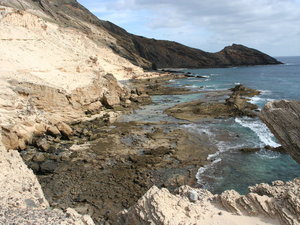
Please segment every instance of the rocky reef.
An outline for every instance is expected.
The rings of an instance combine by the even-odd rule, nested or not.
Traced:
[[[285,150],[300,164],[300,101],[280,100],[282,101],[275,101],[267,103],[261,112],[260,117],[265,123],[280,142]]]
[[[256,112],[252,110],[256,110],[257,106],[248,102],[250,97],[260,94],[260,91],[249,88],[242,85],[238,85],[233,88],[227,91],[214,91],[210,93],[205,93],[205,98],[203,99],[185,103],[178,104],[173,107],[168,109],[164,112],[169,115],[177,118],[191,121],[195,121],[204,118],[223,118],[243,116],[248,116],[253,117],[257,116]]]

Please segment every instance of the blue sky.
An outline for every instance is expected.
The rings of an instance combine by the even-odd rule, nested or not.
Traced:
[[[77,0],[84,6],[101,19],[110,21],[120,26],[129,32],[151,38],[176,41],[183,44],[211,52],[215,52],[220,50],[224,47],[233,43],[237,43],[256,48],[273,56],[287,56],[300,55],[300,0],[188,0],[103,0],[99,1],[93,0]]]

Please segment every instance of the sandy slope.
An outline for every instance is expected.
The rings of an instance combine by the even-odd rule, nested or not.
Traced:
[[[106,73],[113,73],[117,79],[127,79],[131,77],[135,74],[141,74],[143,70],[133,65],[128,61],[112,52],[106,45],[97,44],[82,33],[77,30],[70,28],[60,28],[58,25],[47,22],[31,14],[24,12],[18,12],[4,13],[3,8],[0,24],[1,28],[0,39],[0,52],[1,56],[0,65],[1,70],[0,73],[1,78],[8,78],[10,75],[13,78],[35,82],[46,83],[53,86],[71,90],[79,86],[85,86],[92,80],[94,71]],[[94,27],[90,25],[93,31],[103,39],[112,38],[99,28]]]

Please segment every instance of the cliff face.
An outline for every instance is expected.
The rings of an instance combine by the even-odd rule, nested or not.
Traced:
[[[16,1],[0,0],[0,4],[3,5],[29,11],[45,18],[46,19],[64,26],[70,26],[84,32],[97,43],[102,43],[110,47],[116,53],[129,60],[134,64],[147,69],[155,68],[178,67],[193,68],[216,67],[238,66],[249,65],[278,64],[277,60],[259,51],[240,45],[233,45],[225,48],[221,51],[216,53],[210,53],[193,48],[188,47],[175,42],[158,40],[146,38],[128,33],[127,31],[107,21],[100,20],[75,0],[22,0]],[[93,24],[107,33],[111,38],[106,39],[102,36],[94,33],[87,24]]]
[[[261,112],[261,118],[265,123],[280,142],[286,151],[300,164],[300,101],[291,101],[283,100],[281,101],[276,101],[267,103]]]

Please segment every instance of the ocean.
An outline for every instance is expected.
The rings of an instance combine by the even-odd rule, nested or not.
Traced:
[[[300,165],[295,162],[289,155],[263,150],[263,147],[267,145],[276,147],[280,145],[266,126],[257,118],[251,118],[243,117],[241,118],[219,119],[211,121],[201,121],[184,125],[177,125],[189,132],[202,134],[203,132],[209,134],[210,139],[218,148],[218,152],[208,157],[212,164],[200,168],[196,176],[198,182],[202,187],[207,189],[216,194],[228,189],[233,189],[242,194],[248,193],[248,186],[254,185],[258,183],[271,183],[272,181],[279,180],[287,181],[300,176]],[[285,64],[276,65],[223,68],[201,69],[182,69],[183,72],[188,72],[196,76],[200,75],[206,78],[198,78],[190,77],[185,79],[175,80],[170,80],[170,86],[186,87],[195,90],[223,90],[231,88],[238,84],[242,84],[248,87],[261,90],[261,95],[251,98],[250,101],[262,108],[266,102],[278,99],[291,99],[300,100],[300,57],[278,57],[276,58]],[[126,121],[134,120],[137,121],[170,121],[176,122],[178,120],[163,114],[163,110],[181,102],[185,102],[201,98],[204,94],[153,96],[152,98],[154,103],[139,110],[134,113],[126,116]],[[238,150],[242,148],[261,148],[260,152],[252,153],[244,153]],[[226,132],[226,138],[223,136]]]

